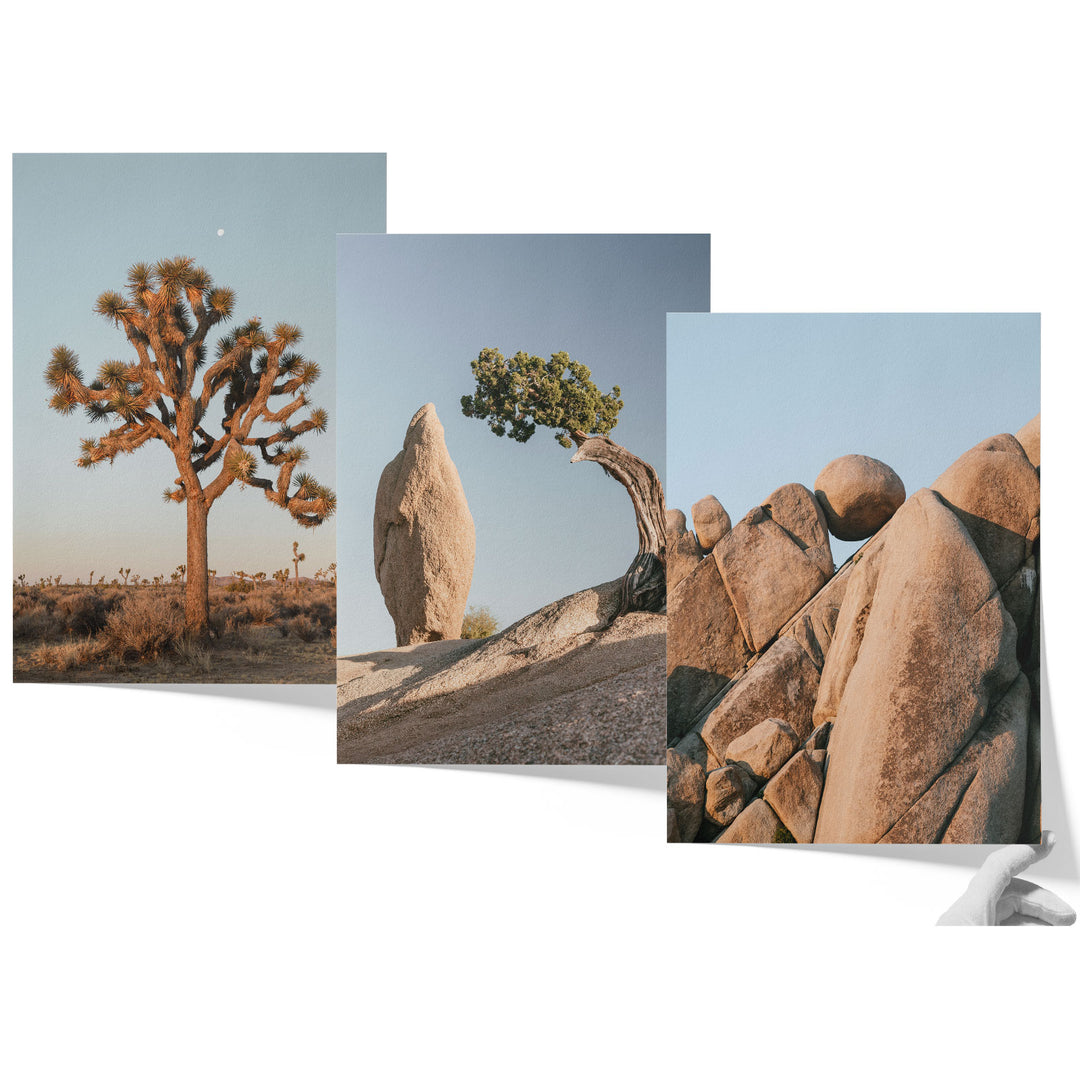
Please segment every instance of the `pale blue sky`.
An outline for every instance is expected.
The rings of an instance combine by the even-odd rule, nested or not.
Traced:
[[[476,525],[477,551],[470,603],[489,607],[502,627],[564,595],[621,576],[638,551],[632,506],[625,490],[593,463],[570,464],[571,452],[558,446],[550,429],[540,428],[526,445],[494,436],[484,421],[463,417],[459,398],[474,391],[470,363],[484,347],[498,347],[507,357],[520,350],[545,357],[562,349],[591,369],[594,381],[604,392],[619,384],[625,404],[612,437],[663,473],[665,448],[665,316],[668,311],[707,310],[709,301],[709,237],[686,235],[485,236],[394,235],[339,237],[339,655],[394,646],[394,630],[374,575],[372,525],[375,490],[383,467],[400,451],[410,417],[427,401],[435,404]]]
[[[170,452],[158,441],[88,472],[74,467],[80,439],[103,432],[78,412],[66,418],[48,410],[43,371],[53,345],[65,344],[78,352],[86,378],[92,378],[102,360],[134,357],[122,332],[92,312],[97,295],[108,289],[123,290],[130,264],[183,254],[194,256],[219,284],[232,286],[237,295],[236,317],[297,323],[305,334],[298,349],[323,368],[310,398],[331,414],[327,433],[302,440],[311,455],[304,468],[335,487],[335,234],[385,229],[386,158],[384,154],[96,154],[92,155],[14,155],[14,572],[32,580],[60,572],[68,582],[95,572],[113,577],[121,565],[148,576],[171,570],[186,559],[184,506],[164,503],[160,494],[177,476]],[[212,509],[209,524],[209,565],[225,575],[236,569],[272,571],[290,564],[292,540],[299,540],[307,574],[336,560],[334,518],[315,530],[303,529],[258,491],[233,485]]]
[[[690,514],[692,503],[709,493],[717,496],[735,522],[782,484],[798,481],[812,490],[819,471],[835,457],[855,452],[880,459],[898,471],[908,494],[931,483],[959,455],[991,434],[1013,433],[1040,411],[1040,322],[1038,314],[885,314],[695,315],[671,314],[668,319],[667,388],[668,505]],[[831,538],[837,565],[859,547]]]

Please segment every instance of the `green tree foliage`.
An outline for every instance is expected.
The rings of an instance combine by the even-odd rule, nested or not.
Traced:
[[[554,353],[549,360],[520,351],[508,360],[496,348],[485,348],[471,364],[476,383],[475,394],[461,397],[461,406],[465,416],[486,420],[493,433],[524,443],[532,437],[538,425],[554,429],[556,441],[566,448],[590,435],[608,435],[618,422],[617,417],[623,405],[620,388],[616,385],[609,394],[603,394],[592,381],[590,369],[583,364],[572,361],[566,352]]]
[[[461,407],[465,416],[486,420],[493,433],[527,443],[539,425],[555,429],[555,438],[564,448],[578,447],[571,461],[594,461],[626,489],[634,507],[638,536],[638,554],[624,576],[619,614],[633,610],[664,611],[666,603],[666,535],[664,491],[654,468],[611,440],[609,433],[615,427],[623,404],[618,385],[608,394],[600,393],[587,366],[571,361],[565,352],[554,353],[548,361],[521,351],[508,360],[496,349],[486,347],[470,365],[476,381],[475,394],[461,397]]]
[[[464,618],[460,636],[464,639],[479,639],[488,637],[495,633],[498,627],[497,622],[487,606],[470,606]]]

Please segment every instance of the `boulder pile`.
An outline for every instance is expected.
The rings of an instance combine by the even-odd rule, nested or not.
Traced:
[[[821,470],[813,493],[796,483],[782,487],[719,538],[706,527],[684,532],[674,544],[685,556],[669,588],[669,791],[668,840],[681,842],[998,843],[1039,840],[1039,420],[1038,416],[1017,434],[992,436],[963,455],[931,485],[906,498],[902,481],[886,464],[857,454],[838,459]],[[867,539],[858,552],[834,573],[827,532],[839,538]],[[701,522],[726,519],[712,497],[694,505],[709,507]]]

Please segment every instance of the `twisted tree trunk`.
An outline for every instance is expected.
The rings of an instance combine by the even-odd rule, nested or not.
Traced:
[[[620,615],[636,610],[654,612],[666,612],[666,552],[665,503],[663,489],[655,469],[606,436],[588,437],[584,432],[574,431],[569,434],[578,449],[570,461],[593,461],[601,465],[605,472],[625,487],[633,504],[639,537],[638,554],[623,577]]]

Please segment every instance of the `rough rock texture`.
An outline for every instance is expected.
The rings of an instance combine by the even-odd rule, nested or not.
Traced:
[[[703,551],[707,554],[725,536],[731,531],[731,520],[726,510],[715,496],[709,495],[694,503],[692,507],[692,518],[698,541]]]
[[[755,508],[712,550],[724,585],[732,601],[745,641],[752,652],[761,652],[785,622],[816,593],[833,574],[833,566],[823,512],[811,493],[801,485],[791,484],[776,490],[763,505]]]
[[[798,642],[787,636],[779,639],[728,691],[703,724],[701,735],[709,750],[711,767],[719,766],[726,760],[732,740],[749,731],[764,719],[774,718],[782,721],[792,729],[800,741],[810,735],[813,729],[812,717],[818,682],[818,671]]]
[[[669,508],[666,512],[666,540],[667,560],[666,564],[667,588],[669,593],[698,566],[704,554],[695,535],[687,529],[685,514],[680,510]]]
[[[1041,444],[1041,413],[1039,413],[1016,433],[1016,437],[1022,446],[1031,464],[1036,468],[1040,468]]]
[[[813,841],[819,804],[824,783],[823,752],[802,750],[789,759],[764,788],[763,797],[798,843],[809,843]]]
[[[998,435],[986,440],[964,454],[935,481],[932,487],[964,525],[997,582],[1003,584],[1031,553],[1033,542],[1039,535],[1040,499],[1039,474],[1029,461],[1020,443],[1012,435]]]
[[[698,731],[691,731],[677,742],[673,748],[688,757],[705,767],[708,760],[708,749]]]
[[[915,493],[881,524],[857,553],[833,574],[823,509],[804,487],[787,484],[735,526],[675,592],[669,641],[669,709],[669,738],[706,772],[706,812],[696,842],[743,842],[1036,843],[1040,830],[1039,417],[1017,434],[990,437],[957,459],[933,485]],[[756,773],[741,792],[735,761]],[[791,727],[792,737],[776,739],[777,719]],[[876,483],[887,510],[891,481]]]
[[[1026,773],[1029,690],[1026,677],[1021,673],[996,707],[990,719],[946,770],[883,837],[883,842],[902,843],[995,843],[1008,836],[1015,840],[1020,834]]]
[[[764,784],[778,773],[799,747],[800,738],[788,724],[779,719],[766,719],[730,742],[726,752],[726,760],[729,765],[738,766],[747,772],[757,786]]]
[[[833,460],[821,471],[815,482],[815,494],[823,509],[830,532],[839,539],[849,541],[867,539],[883,526],[903,503],[906,497],[904,485],[897,473],[882,461],[863,455],[851,454]]]
[[[692,726],[697,715],[722,688],[745,664],[752,654],[739,627],[739,622],[724,585],[714,555],[709,555],[668,595],[668,707],[670,736],[678,738]]]
[[[798,613],[782,633],[789,633],[803,648],[819,671],[823,668],[825,658],[831,646],[840,609],[850,575],[851,564],[846,564]]]
[[[815,722],[832,721],[826,781],[815,836],[818,842],[878,842],[954,759],[1019,673],[1014,627],[987,568],[964,526],[934,493],[925,488],[911,497],[891,522],[886,543],[854,571],[838,621],[836,637],[822,673],[822,687]],[[824,713],[837,701],[835,717]]]
[[[558,600],[491,637],[482,640],[440,641],[338,659],[338,757],[343,762],[660,764],[664,758],[664,656],[667,618],[661,614],[633,612],[611,621],[620,604],[621,579]]]
[[[748,843],[757,844],[787,842],[792,842],[793,838],[774,812],[763,799],[754,799],[723,833],[717,838],[716,843]]]
[[[705,771],[700,765],[668,748],[667,753],[667,796],[669,808],[675,810],[680,840],[684,842],[692,841],[701,827],[705,804]]]
[[[708,820],[721,827],[727,827],[744,808],[756,789],[752,779],[738,766],[731,765],[713,771],[706,776],[705,815]]]
[[[475,559],[475,530],[458,473],[445,445],[444,431],[432,403],[424,405],[411,419],[401,452],[384,468],[377,490],[374,518],[375,571],[388,610],[394,620],[398,646],[460,637]]]

